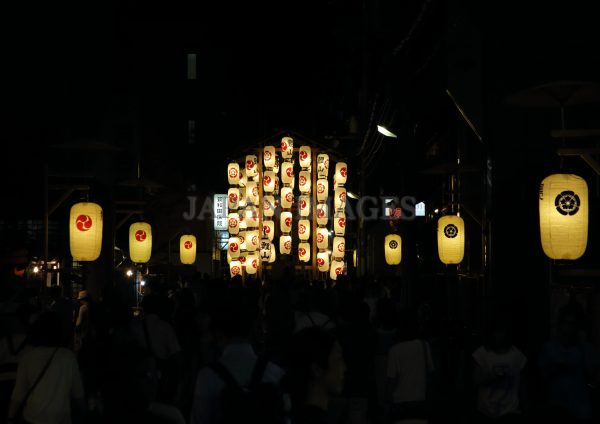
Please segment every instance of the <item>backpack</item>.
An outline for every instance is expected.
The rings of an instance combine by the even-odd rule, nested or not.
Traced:
[[[258,357],[253,370],[249,385],[241,387],[226,367],[220,363],[214,363],[210,367],[226,385],[220,394],[216,418],[217,424],[239,424],[245,422],[267,424],[282,424],[286,422],[285,405],[283,393],[277,384],[261,382],[268,362],[265,357]]]

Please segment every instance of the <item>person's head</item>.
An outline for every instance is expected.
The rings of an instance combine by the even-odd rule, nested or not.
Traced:
[[[576,343],[580,330],[582,330],[584,321],[583,316],[584,315],[582,310],[578,305],[570,304],[561,308],[558,315],[558,325],[557,329],[558,337],[564,342],[570,344]]]
[[[46,346],[57,347],[61,345],[62,339],[62,324],[59,316],[57,312],[50,311],[41,313],[34,321],[30,328],[29,335],[33,345],[36,346]]]
[[[86,290],[81,290],[83,291],[79,291],[77,299],[79,303],[83,303],[91,301],[90,300],[89,292]]]
[[[340,344],[332,334],[319,327],[308,327],[295,334],[291,343],[290,356],[290,375],[292,380],[293,394],[299,398],[300,402],[304,401],[309,391],[316,388],[318,392],[328,395],[339,395],[343,387],[346,368]]]

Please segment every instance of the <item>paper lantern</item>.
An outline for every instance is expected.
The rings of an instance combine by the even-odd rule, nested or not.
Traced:
[[[345,234],[346,220],[346,216],[344,212],[341,212],[337,211],[333,219],[334,221],[334,231],[335,235],[340,236],[346,235]]]
[[[258,228],[259,223],[259,219],[258,208],[254,206],[247,206],[244,211],[244,220],[248,228]]]
[[[402,245],[401,244],[401,237],[396,234],[389,234],[385,236],[384,248],[384,252],[387,265],[396,265],[400,264],[401,260]]]
[[[187,265],[194,264],[196,259],[196,237],[193,235],[182,235],[180,239],[180,259],[181,263]]]
[[[241,248],[240,247],[240,238],[235,236],[229,238],[228,249],[230,255],[233,260],[237,260],[239,257]]]
[[[103,213],[102,209],[98,204],[89,202],[83,202],[72,205],[70,212],[70,222],[69,226],[70,232],[70,250],[74,261],[94,261],[100,256],[102,243],[103,221]]]
[[[246,271],[249,275],[253,275],[256,274],[258,268],[259,262],[259,260],[258,255],[254,254],[248,254],[246,260],[246,268],[245,266]]]
[[[281,236],[280,237],[280,254],[290,254],[291,252],[292,244],[292,240],[291,236],[287,235],[283,235]]]
[[[328,208],[327,204],[323,203],[324,204],[317,204],[316,208],[317,224],[321,226],[327,225],[329,218]]]
[[[276,174],[279,172],[274,170],[275,176],[274,189],[273,193],[274,195],[278,195],[280,190],[280,180],[278,175]]]
[[[281,155],[283,159],[291,159],[293,155],[293,139],[290,137],[283,137],[280,144],[281,150]]]
[[[151,257],[152,245],[152,235],[151,226],[147,223],[142,222],[132,223],[129,230],[129,248],[131,261],[135,263],[147,263]]]
[[[332,280],[336,280],[339,275],[343,274],[344,266],[344,262],[335,260],[331,262],[330,271],[330,277]]]
[[[275,147],[273,146],[265,146],[263,150],[263,160],[265,168],[270,169],[274,168],[276,163],[276,154]]]
[[[244,187],[239,190],[238,206],[239,208],[243,208],[247,205],[246,196],[246,188]]]
[[[311,247],[310,243],[302,242],[304,243],[299,243],[298,248],[298,256],[300,261],[303,262],[309,262],[310,260],[310,255]]]
[[[291,212],[282,212],[280,216],[280,229],[282,233],[290,233],[292,230],[293,221],[292,214]]]
[[[294,176],[293,162],[284,162],[281,166],[281,181],[285,184],[289,185],[292,183]]]
[[[309,240],[310,236],[310,221],[305,219],[301,219],[298,223],[298,237],[301,241],[305,241]]]
[[[353,265],[356,269],[357,267],[357,252],[356,248],[353,252]]]
[[[317,255],[317,266],[319,271],[321,272],[325,272],[329,271],[329,254],[326,252],[318,252]]]
[[[295,184],[296,180],[295,176],[293,176],[291,181],[288,185],[289,187],[293,189],[295,188]]]
[[[257,159],[256,155],[247,155],[246,158],[245,166],[246,172],[246,176],[249,178],[253,178],[258,174]]]
[[[267,239],[263,238],[260,243],[260,258],[261,262],[268,262],[271,253],[270,246],[271,242]]]
[[[328,248],[329,242],[329,230],[326,228],[317,228],[316,233],[317,244],[317,248],[323,250]]]
[[[247,257],[246,253],[241,252],[238,259],[243,269],[244,268],[245,268],[247,260]]]
[[[265,193],[271,193],[274,191],[275,187],[275,175],[273,171],[265,171],[263,177],[263,188]]]
[[[334,205],[335,209],[345,209],[346,201],[346,195],[347,193],[345,188],[341,187],[340,188],[336,188],[334,192]]]
[[[247,235],[247,230],[241,230],[241,228],[237,236],[239,240],[239,249],[242,251],[246,251],[247,249],[246,239]]]
[[[302,217],[309,217],[310,215],[311,197],[307,196],[301,196],[298,201],[300,213],[301,218]]]
[[[332,254],[333,259],[342,260],[344,259],[345,253],[345,239],[342,237],[334,237],[333,243]]]
[[[246,186],[246,204],[249,205],[254,205],[254,206],[258,205],[259,199],[259,194],[258,187],[256,182],[248,182]]]
[[[320,202],[325,201],[327,200],[328,192],[328,181],[325,179],[319,179],[317,182],[317,200]]]
[[[437,235],[438,243],[438,252],[440,260],[445,264],[458,264],[463,260],[464,252],[465,231],[464,222],[461,217],[454,215],[442,216],[438,221]]]
[[[301,171],[299,174],[299,189],[301,193],[306,194],[310,194],[311,188],[311,173],[307,171]]]
[[[273,171],[276,173],[274,174],[279,174],[280,168],[280,158],[276,153],[275,160],[275,164],[273,168]]]
[[[270,242],[272,242],[274,237],[275,231],[275,225],[274,221],[268,220],[270,221],[263,221],[263,238],[267,238]]]
[[[263,216],[266,217],[271,217],[274,215],[275,209],[275,200],[274,196],[270,195],[265,195],[263,198]]]
[[[308,146],[301,146],[299,149],[299,158],[300,166],[305,169],[309,168],[310,167],[312,158],[311,153],[311,148]]]
[[[344,162],[338,162],[337,164],[336,162],[335,179],[336,183],[340,186],[346,185],[345,184],[347,180],[347,164]]]
[[[232,278],[238,275],[241,275],[242,269],[241,263],[237,260],[232,260],[229,265],[230,265],[230,274],[231,278]]]
[[[229,250],[227,250],[227,263],[230,264],[231,264],[231,263],[233,260],[229,252]]]
[[[240,195],[240,190],[237,188],[231,188],[229,189],[228,190],[228,201],[227,199],[228,210],[234,210],[238,209],[239,205]]]
[[[329,158],[327,154],[319,154],[317,157],[317,177],[320,179],[327,179],[328,175],[329,165]]]
[[[240,171],[239,166],[237,163],[229,163],[228,166],[228,181],[230,185],[235,185],[239,184],[240,175]]]
[[[270,263],[274,263],[276,260],[276,251],[275,247],[273,243],[270,243],[270,251],[271,249],[270,257],[268,262]]]
[[[290,209],[293,205],[294,197],[292,189],[289,187],[283,187],[281,190],[281,204],[282,208],[286,209]]]
[[[258,230],[252,230],[246,232],[246,247],[248,252],[255,252],[260,246],[260,235]]]
[[[248,181],[248,179],[245,168],[240,171],[240,175],[238,184],[240,188],[245,187]]]
[[[540,232],[543,251],[550,259],[567,259],[572,260],[580,258],[586,250],[588,233],[588,189],[586,181],[581,177],[570,174],[554,174],[545,178],[540,185],[539,197]]]
[[[237,235],[239,232],[240,222],[240,218],[238,213],[229,213],[228,216],[228,228],[229,234],[233,235]]]

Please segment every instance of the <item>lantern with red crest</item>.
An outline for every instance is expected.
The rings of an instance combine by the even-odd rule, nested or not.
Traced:
[[[311,159],[312,161],[311,152],[311,148],[308,146],[301,146],[299,149],[299,160],[301,168],[306,169],[308,169],[311,165]]]
[[[298,236],[301,241],[307,241],[310,237],[310,221],[305,219],[301,219],[298,223]]]
[[[280,254],[290,254],[291,252],[292,244],[292,240],[291,236],[287,235],[283,235],[281,236],[280,237]]]
[[[283,137],[280,144],[281,150],[281,155],[283,159],[291,159],[293,155],[293,138],[289,137]]]
[[[228,166],[228,172],[227,170],[228,177],[228,181],[230,185],[235,185],[239,184],[240,176],[240,172],[239,165],[236,163],[229,163]]]
[[[72,257],[76,261],[94,261],[100,256],[102,243],[103,223],[103,214],[102,209],[98,204],[89,202],[82,202],[73,205],[70,211],[70,249]]]
[[[311,247],[309,243],[303,242],[298,244],[298,257],[301,262],[309,262],[310,260],[310,253]]]
[[[249,179],[252,178],[256,177],[258,174],[257,159],[256,155],[247,155],[246,158],[245,167],[246,171],[246,175]]]
[[[273,169],[275,167],[276,161],[276,154],[275,147],[273,146],[265,146],[263,150],[263,160],[265,168],[269,169]]]

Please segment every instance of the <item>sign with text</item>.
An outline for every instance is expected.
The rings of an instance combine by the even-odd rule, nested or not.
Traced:
[[[226,194],[215,194],[213,198],[214,212],[214,230],[217,231],[228,230],[228,207],[227,203],[228,195]]]

